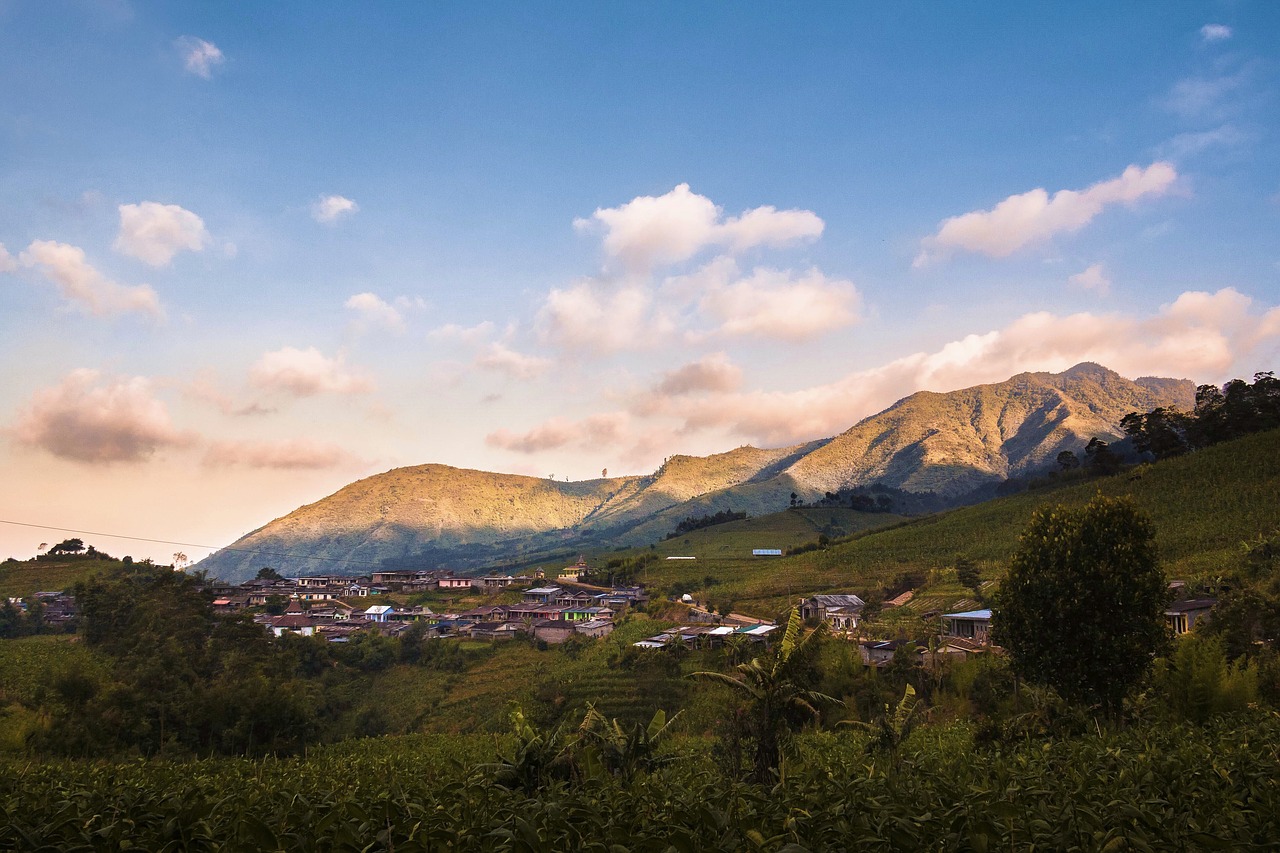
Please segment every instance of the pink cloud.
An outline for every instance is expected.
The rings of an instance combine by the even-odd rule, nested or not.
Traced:
[[[150,381],[142,377],[103,378],[97,371],[81,369],[72,372],[56,386],[37,392],[18,418],[12,432],[20,443],[68,460],[87,463],[142,462],[164,448],[190,446],[196,439],[190,434],[175,429],[165,405],[153,395]]]

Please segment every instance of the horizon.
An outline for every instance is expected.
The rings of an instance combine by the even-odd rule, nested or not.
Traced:
[[[239,17],[172,3],[84,0],[51,17],[34,0],[0,1],[0,71],[15,96],[0,116],[0,303],[5,355],[0,395],[0,455],[7,475],[0,520],[220,547],[355,480],[398,467],[433,464],[577,481],[649,473],[666,457],[785,446],[833,436],[916,391],[948,391],[1093,361],[1130,379],[1152,376],[1215,384],[1273,369],[1280,350],[1280,109],[1279,8],[1263,1],[1145,9],[1141,7],[968,7],[772,9],[732,5],[552,8],[280,3]],[[60,535],[0,523],[0,556],[24,557]],[[99,550],[168,562],[173,548],[119,547],[100,533]]]

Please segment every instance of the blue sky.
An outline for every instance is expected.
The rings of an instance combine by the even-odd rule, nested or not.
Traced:
[[[218,545],[354,479],[392,467],[429,462],[575,479],[650,471],[672,452],[707,454],[747,443],[775,446],[833,434],[917,389],[945,390],[1095,359],[1127,375],[1161,374],[1214,383],[1274,367],[1280,347],[1279,7],[1267,2],[1084,4],[574,4],[270,3],[234,15],[226,4],[0,1],[0,430],[0,454],[10,487],[0,497],[0,519]],[[0,551],[24,557],[59,534],[0,524]],[[108,550],[168,558],[172,548],[101,539]]]

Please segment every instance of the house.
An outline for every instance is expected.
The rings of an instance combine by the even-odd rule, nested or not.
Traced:
[[[575,632],[593,639],[608,636],[614,629],[614,625],[612,621],[608,619],[599,618],[573,624]]]
[[[386,605],[374,605],[364,611],[364,617],[372,622],[381,623],[387,622],[395,612],[394,606]]]
[[[548,604],[556,602],[565,592],[560,587],[550,586],[545,587],[537,587],[527,590],[522,593],[522,601],[525,603]]]
[[[324,575],[326,576],[301,576],[295,579],[297,586],[302,589],[327,588],[340,582],[340,578]]]
[[[857,595],[849,594],[821,594],[805,599],[801,605],[801,617],[806,620],[825,621],[833,630],[845,632],[855,630],[865,606],[865,602]]]
[[[577,562],[574,566],[563,568],[556,579],[560,581],[572,583],[579,581],[581,577],[590,573],[590,569],[587,565],[584,557],[580,556]]]
[[[991,620],[991,609],[986,609],[947,614],[941,616],[943,628],[942,634],[944,638],[958,638],[976,641],[980,643],[988,643]]]
[[[497,575],[486,575],[480,579],[482,587],[487,591],[494,591],[503,589],[515,583],[517,579],[510,575],[503,576]]]
[[[1180,635],[1195,629],[1196,625],[1208,618],[1213,607],[1218,603],[1216,598],[1202,598],[1175,602],[1169,605],[1164,612],[1165,621],[1175,635]]]
[[[480,622],[470,626],[469,633],[473,639],[481,639],[504,640],[513,638],[525,630],[524,626],[519,623],[492,621],[490,622]]]
[[[884,641],[864,641],[859,644],[859,653],[864,665],[874,667],[883,667],[892,661],[899,648],[913,649],[918,656],[921,651],[921,645],[906,639],[896,639]]]
[[[303,636],[311,636],[315,634],[317,625],[316,621],[308,616],[299,612],[295,612],[273,617],[271,617],[268,625],[274,637],[278,638],[287,633],[299,634]]]
[[[475,579],[455,577],[443,577],[438,580],[438,588],[441,590],[470,590],[475,584]]]
[[[533,629],[534,637],[549,644],[556,644],[564,642],[574,635],[574,624],[561,619],[547,619],[533,623]]]

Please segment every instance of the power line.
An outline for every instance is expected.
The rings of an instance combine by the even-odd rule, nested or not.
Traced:
[[[209,545],[90,531],[72,528],[36,524],[0,519],[0,523],[31,528],[63,532],[77,533],[88,536],[97,536],[134,541],[206,549],[212,552],[209,556],[222,552],[249,554],[270,557],[304,560],[314,560],[342,564],[353,564],[375,566],[381,566],[382,562],[347,558],[335,558],[322,556],[293,554],[252,549],[213,546]]]

